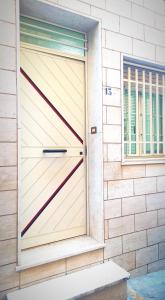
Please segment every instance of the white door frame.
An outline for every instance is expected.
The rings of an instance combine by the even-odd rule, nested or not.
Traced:
[[[87,112],[88,120],[87,133],[88,147],[88,195],[89,233],[85,240],[75,239],[70,248],[69,243],[69,239],[64,246],[64,244],[56,243],[52,257],[47,257],[44,246],[40,247],[37,251],[41,251],[42,259],[32,263],[32,255],[36,260],[37,256],[34,251],[25,251],[21,252],[20,245],[20,240],[18,237],[18,261],[17,268],[18,270],[67,257],[90,251],[104,247],[104,224],[103,201],[103,151],[102,140],[103,136],[102,115],[102,70],[101,47],[101,24],[99,20],[76,13],[46,1],[38,0],[22,0],[22,13],[27,16],[39,18],[39,16],[45,14],[44,22],[48,21],[48,15],[52,23],[52,18],[55,18],[58,25],[62,24],[69,28],[80,31],[85,31],[88,37],[88,54],[86,71],[87,75],[86,80],[87,80],[86,84],[88,103],[88,108]],[[19,74],[19,51],[20,47],[19,28],[19,4],[17,0],[17,82],[18,104],[18,136],[20,135],[19,104],[20,91]],[[18,235],[20,238],[20,206],[21,200],[19,195],[18,208]],[[91,134],[91,127],[97,126],[97,134]],[[20,167],[18,167],[18,178],[20,177]],[[18,179],[18,191],[20,189],[20,180]],[[18,148],[18,153],[20,153],[20,148]],[[34,1],[35,3],[35,7],[33,7]],[[59,246],[61,250],[59,254]]]

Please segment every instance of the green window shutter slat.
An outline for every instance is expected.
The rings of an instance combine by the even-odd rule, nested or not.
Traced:
[[[85,34],[77,32],[50,24],[40,21],[32,19],[27,17],[21,16],[20,23],[21,41],[24,42],[40,46],[45,48],[54,49],[58,51],[68,53],[74,55],[84,56],[85,54]]]

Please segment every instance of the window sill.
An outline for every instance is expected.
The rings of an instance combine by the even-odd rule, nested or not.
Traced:
[[[165,164],[165,158],[164,156],[162,157],[149,157],[143,158],[145,157],[134,158],[136,157],[132,158],[129,158],[125,159],[122,161],[122,165],[131,165],[146,164],[144,165],[149,164]]]
[[[21,254],[21,264],[16,266],[16,271],[19,271],[33,267],[39,266],[40,265],[49,263],[69,257],[81,254],[87,252],[92,251],[103,248],[106,245],[103,243],[101,243],[87,236],[83,236],[81,237],[75,238],[62,241],[45,245],[31,249],[23,250]]]

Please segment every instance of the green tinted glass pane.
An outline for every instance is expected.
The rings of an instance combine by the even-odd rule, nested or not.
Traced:
[[[150,152],[150,144],[148,143],[146,143],[146,153],[149,154]]]
[[[66,52],[71,54],[84,56],[85,39],[85,35],[81,33],[73,31],[63,28],[50,24],[25,17],[21,17],[21,41],[24,42],[34,44],[39,46],[58,50],[62,52]]]
[[[159,153],[162,154],[163,152],[163,146],[162,142],[159,146]]]

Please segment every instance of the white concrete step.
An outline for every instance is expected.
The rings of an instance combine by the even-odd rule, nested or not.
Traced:
[[[7,300],[33,300],[31,299],[40,300],[51,299],[55,300],[78,299],[96,299],[96,294],[100,295],[98,299],[126,300],[126,281],[129,277],[130,274],[113,262],[109,261],[102,264],[96,265],[83,270],[79,271],[60,277],[56,278],[28,287],[12,292],[7,295]],[[113,290],[112,297],[107,298],[105,294],[111,295],[111,289]]]

